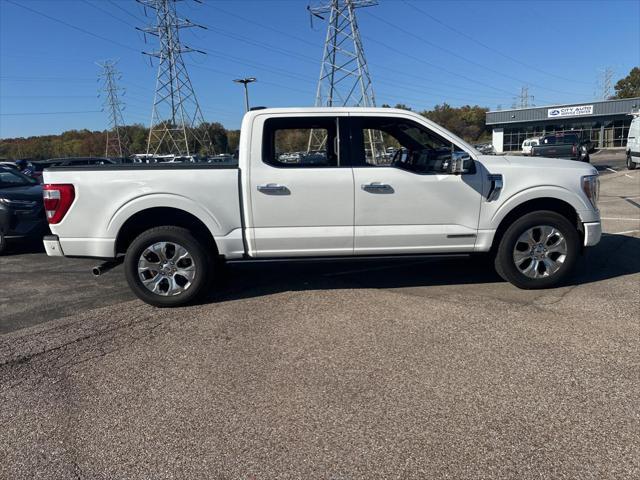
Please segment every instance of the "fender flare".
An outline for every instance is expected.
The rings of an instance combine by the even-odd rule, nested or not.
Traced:
[[[516,193],[511,196],[494,212],[490,222],[490,228],[497,229],[508,214],[519,206],[531,200],[552,199],[563,201],[571,206],[576,212],[578,218],[583,220],[582,215],[586,212],[592,210],[592,207],[582,198],[566,188],[550,185],[544,185],[528,188]]]
[[[217,218],[209,211],[203,208],[195,202],[187,197],[169,193],[155,193],[133,198],[124,204],[114,212],[107,225],[107,235],[111,238],[117,238],[122,226],[134,215],[145,210],[162,207],[168,208],[172,208],[186,212],[199,219],[209,230],[213,237],[226,234],[221,232],[221,225]]]

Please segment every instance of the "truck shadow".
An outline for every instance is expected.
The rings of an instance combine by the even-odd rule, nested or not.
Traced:
[[[44,253],[44,247],[41,239],[36,239],[22,240],[16,240],[8,241],[6,249],[0,256],[16,256],[20,255],[29,254]]]
[[[306,262],[262,264],[236,264],[225,266],[226,274],[222,275],[216,289],[204,299],[203,303],[243,299],[290,291],[362,288],[392,289],[396,288],[503,283],[505,288],[515,288],[500,278],[494,271],[492,262],[486,257],[460,257],[456,258],[439,258],[379,260],[347,260],[336,262]],[[589,249],[579,260],[573,275],[567,280],[566,285],[581,285],[640,272],[640,238],[623,235],[605,235],[597,246]]]

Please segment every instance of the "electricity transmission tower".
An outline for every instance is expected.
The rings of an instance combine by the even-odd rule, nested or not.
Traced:
[[[117,157],[121,158],[129,154],[124,135],[121,136],[120,128],[124,125],[122,114],[123,105],[119,98],[119,93],[124,93],[124,89],[117,86],[116,80],[121,77],[115,66],[117,62],[108,60],[101,63],[96,64],[102,68],[102,72],[99,75],[103,82],[101,92],[105,92],[105,97],[103,105],[107,111],[109,119],[109,129],[107,133],[105,153],[105,157]]]
[[[529,95],[529,90],[528,86],[521,87],[521,91],[520,96],[514,97],[514,101],[513,108],[519,108],[523,109],[528,108],[534,106],[533,103],[534,98],[533,95]]]
[[[307,7],[311,15],[324,20],[323,15],[328,13],[329,17],[315,102],[315,106],[353,106],[372,107],[376,106],[372,83],[366,60],[355,13],[356,8],[378,5],[378,0],[331,0],[326,4],[313,7]],[[378,131],[365,131],[367,155],[375,161],[381,159],[384,152],[382,133]],[[327,137],[316,130],[311,132],[308,150],[323,150]]]
[[[601,72],[599,84],[599,97],[603,100],[609,99],[612,95],[612,85],[613,71],[609,66]]]
[[[209,134],[189,76],[182,55],[193,52],[205,53],[182,44],[179,37],[180,29],[193,27],[206,28],[179,17],[176,10],[176,0],[136,0],[145,7],[155,11],[155,25],[139,29],[144,32],[158,37],[159,47],[157,51],[142,53],[159,59],[151,122],[146,153],[156,155],[162,153],[177,155],[193,155],[198,153],[213,154],[212,142]]]

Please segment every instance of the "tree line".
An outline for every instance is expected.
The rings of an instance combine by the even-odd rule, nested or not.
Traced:
[[[104,157],[107,138],[107,131],[94,131],[83,129],[66,131],[58,135],[46,135],[26,137],[0,139],[0,158],[11,160],[22,158],[37,160],[66,157]],[[199,128],[208,130],[215,153],[233,153],[238,146],[239,138],[239,130],[227,130],[219,122],[202,124]],[[149,129],[141,124],[136,124],[119,127],[120,135],[129,153],[146,153]]]

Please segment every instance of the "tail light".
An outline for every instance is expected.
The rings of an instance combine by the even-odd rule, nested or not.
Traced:
[[[73,185],[69,184],[45,184],[43,188],[44,207],[46,212],[47,219],[49,224],[57,224],[64,218],[75,198],[75,190]]]
[[[578,146],[574,145],[572,147],[572,153],[573,155],[577,155],[577,147]]]

